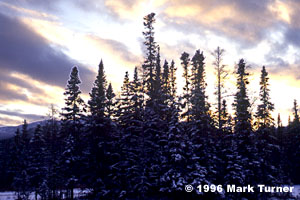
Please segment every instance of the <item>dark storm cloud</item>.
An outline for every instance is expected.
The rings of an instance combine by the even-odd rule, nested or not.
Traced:
[[[9,72],[17,72],[28,75],[34,79],[56,86],[65,87],[71,68],[75,65],[79,65],[80,76],[83,83],[81,87],[86,92],[90,90],[91,81],[94,77],[94,73],[88,69],[84,67],[74,60],[65,55],[62,51],[54,49],[48,44],[48,42],[17,19],[8,17],[0,13],[0,66],[0,72],[4,71]]]

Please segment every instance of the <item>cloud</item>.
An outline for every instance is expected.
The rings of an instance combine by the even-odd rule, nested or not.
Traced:
[[[0,128],[1,126],[5,126],[12,125],[21,124],[22,120],[18,120],[7,117],[4,117],[0,116]],[[4,135],[2,134],[6,134],[2,132],[1,134],[0,132],[0,138],[3,138]]]
[[[56,16],[49,14],[45,12],[39,11],[33,9],[29,9],[15,5],[11,4],[11,2],[9,3],[4,2],[0,2],[0,10],[5,13],[12,13],[16,15],[22,15],[36,18],[50,20],[56,20],[58,19]]]
[[[176,1],[169,2],[166,10],[162,13],[163,19],[166,24],[172,23],[175,27],[177,26],[179,31],[188,32],[200,33],[206,30],[210,30],[220,35],[226,36],[231,39],[250,44],[255,43],[261,39],[262,39],[266,27],[272,26],[273,22],[272,18],[273,14],[269,11],[268,6],[271,1],[264,1],[262,2],[257,0],[247,1],[239,1],[227,0],[222,2],[218,1],[205,0],[200,2],[195,0],[188,0],[182,5],[180,1]]]
[[[287,42],[296,46],[300,47],[300,36],[299,34],[300,28],[291,28],[288,30],[287,31],[285,35],[285,38]]]
[[[48,10],[55,11],[53,10],[57,11],[57,4],[62,1],[60,0],[52,0],[48,1],[34,0],[1,0],[5,3],[6,3],[17,6],[24,7],[33,7],[35,8],[50,11]]]
[[[0,97],[1,103],[6,102],[11,102],[17,100],[27,101],[29,100],[27,95],[10,87],[10,84],[1,80],[0,81]]]
[[[82,90],[86,92],[90,90],[92,80],[94,79],[94,72],[93,72],[76,61],[68,57],[60,50],[52,48],[48,42],[38,34],[34,32],[16,18],[10,18],[0,13],[0,25],[1,29],[0,34],[0,71],[12,72],[16,72],[27,75],[36,80],[52,85],[63,87],[65,86],[71,69],[74,65],[79,65],[80,76],[83,83],[82,86]]]
[[[26,114],[21,112],[23,111],[19,110],[0,110],[0,114],[3,115],[18,117],[24,119],[28,120],[29,121],[37,121],[43,119],[45,116],[33,114]]]
[[[137,56],[131,53],[126,45],[122,43],[115,40],[101,38],[97,36],[93,35],[87,35],[88,40],[90,40],[97,45],[100,49],[104,50],[108,53],[115,56],[119,57],[122,60],[126,62],[131,64],[135,64],[139,62],[140,60],[141,59]]]

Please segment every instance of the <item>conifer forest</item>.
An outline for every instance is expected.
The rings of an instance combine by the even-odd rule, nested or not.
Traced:
[[[145,52],[142,65],[135,67],[133,71],[125,72],[119,96],[115,93],[105,72],[105,60],[99,59],[98,73],[91,88],[87,103],[82,98],[80,72],[80,66],[74,66],[66,79],[67,83],[64,94],[65,107],[58,111],[60,115],[56,117],[54,107],[49,118],[36,126],[33,132],[28,131],[28,124],[25,119],[23,125],[15,133],[14,137],[0,141],[0,191],[16,191],[17,199],[27,200],[32,193],[36,199],[46,200],[67,199],[126,200],[183,199],[293,199],[290,193],[278,192],[259,192],[257,185],[262,184],[269,186],[291,186],[300,184],[300,125],[297,101],[290,105],[294,113],[287,126],[283,126],[279,115],[274,119],[272,113],[276,107],[270,97],[268,66],[261,65],[260,86],[257,90],[258,105],[252,110],[249,94],[249,78],[248,65],[244,59],[236,58],[235,79],[236,94],[234,94],[233,111],[229,111],[227,97],[224,93],[227,73],[226,67],[223,63],[224,49],[217,47],[213,53],[214,61],[213,65],[217,79],[215,92],[216,104],[208,101],[206,77],[206,53],[196,48],[194,53],[182,52],[179,63],[161,58],[159,45],[155,38],[155,13],[145,15],[143,21],[144,29],[142,33]],[[228,192],[225,185],[254,186],[254,192]],[[213,190],[207,192],[198,190],[198,185],[222,185],[223,191]],[[182,77],[184,81],[182,92],[178,92],[177,71],[180,67],[183,71]],[[79,197],[74,194],[75,189],[86,190],[85,194]],[[191,192],[185,191],[188,184],[195,189]]]

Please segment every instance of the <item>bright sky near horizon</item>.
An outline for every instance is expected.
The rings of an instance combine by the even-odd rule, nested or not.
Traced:
[[[24,118],[31,122],[39,120],[47,114],[50,104],[54,104],[60,109],[64,104],[63,92],[71,68],[76,64],[79,68],[82,82],[81,89],[86,101],[95,77],[100,59],[103,59],[108,82],[112,82],[115,91],[119,92],[126,70],[132,77],[134,66],[140,66],[143,60],[143,17],[152,12],[156,12],[155,37],[161,49],[161,59],[174,60],[178,69],[178,90],[182,89],[182,71],[179,60],[181,53],[185,51],[192,56],[198,48],[203,51],[206,58],[207,88],[207,94],[214,110],[215,105],[214,88],[215,76],[212,64],[213,60],[211,53],[219,46],[225,50],[224,61],[230,73],[226,85],[228,102],[232,102],[236,79],[233,74],[236,64],[240,58],[244,58],[251,73],[249,91],[254,111],[259,91],[259,78],[262,65],[266,66],[270,79],[271,99],[275,105],[274,119],[279,112],[285,125],[292,108],[294,99],[300,100],[300,58],[299,54],[300,44],[300,2],[296,0],[252,0],[248,1],[230,0],[188,0],[184,1],[174,0],[63,0],[0,0],[0,126],[20,124]]]

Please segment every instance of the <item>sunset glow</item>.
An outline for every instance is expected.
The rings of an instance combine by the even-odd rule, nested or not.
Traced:
[[[287,124],[288,116],[292,115],[291,110],[294,98],[300,101],[300,76],[299,55],[300,39],[299,34],[300,26],[299,19],[300,3],[294,0],[282,1],[237,1],[231,0],[221,1],[202,0],[174,1],[136,0],[125,1],[117,0],[86,0],[43,1],[3,0],[0,5],[0,126],[20,124],[26,116],[29,122],[40,120],[47,114],[49,106],[53,103],[58,109],[63,106],[64,99],[63,92],[71,68],[75,65],[79,67],[84,99],[88,101],[88,94],[95,78],[99,61],[103,59],[108,82],[112,83],[115,92],[119,93],[125,72],[128,71],[132,79],[134,66],[141,66],[144,54],[143,47],[143,16],[152,12],[156,12],[155,35],[156,41],[160,45],[162,62],[166,59],[170,62],[173,58],[178,69],[177,76],[178,92],[182,91],[182,70],[179,57],[184,50],[192,56],[198,48],[204,52],[206,66],[207,92],[211,106],[211,110],[215,110],[215,79],[212,52],[219,46],[225,50],[224,62],[230,72],[226,83],[228,100],[232,104],[236,80],[234,72],[237,63],[240,58],[244,58],[251,74],[249,89],[250,100],[258,96],[260,70],[264,64],[270,76],[271,99],[275,106],[274,119],[280,113],[283,124]]]

